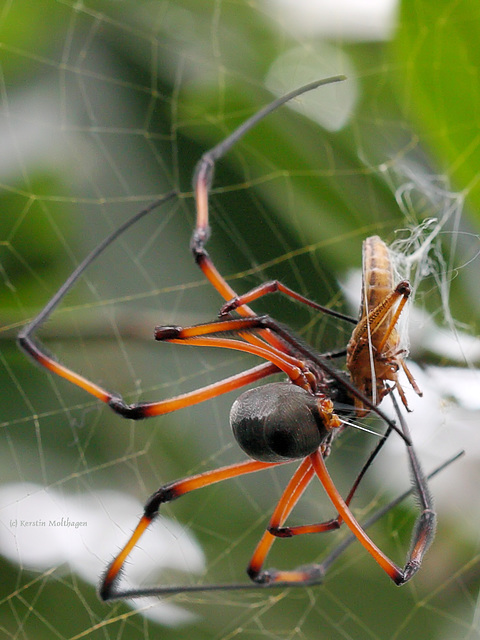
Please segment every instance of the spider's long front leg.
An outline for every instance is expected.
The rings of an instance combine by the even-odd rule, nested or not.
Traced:
[[[18,336],[18,342],[21,349],[43,367],[73,384],[110,406],[110,408],[123,417],[136,420],[164,414],[205,401],[262,379],[278,371],[277,367],[267,362],[258,366],[202,388],[166,400],[128,404],[117,394],[111,392],[76,372],[54,358],[35,338],[35,333],[49,318],[53,312],[90,265],[122,234],[144,217],[176,196],[176,192],[170,192],[133,216],[108,236],[83,260],[35,318],[21,330]]]
[[[220,159],[249,131],[261,120],[287,102],[303,94],[324,85],[344,80],[345,76],[335,76],[308,84],[285,95],[271,102],[247,120],[222,141],[203,155],[197,165],[194,180],[194,186],[196,205],[196,223],[191,240],[190,245],[195,261],[208,280],[226,302],[237,297],[236,293],[217,269],[205,248],[210,235],[208,198],[214,173],[215,163]],[[260,334],[270,344],[279,348],[279,343],[276,337],[266,330]],[[246,305],[242,304],[237,310],[240,315],[247,316],[255,316],[254,312]],[[247,341],[258,343],[259,339],[255,336],[246,336]]]
[[[197,212],[196,225],[191,240],[191,249],[201,269],[210,270],[204,263],[211,263],[211,276],[206,273],[207,277],[223,297],[228,300],[235,295],[225,296],[223,292],[229,290],[233,295],[233,291],[214,267],[206,252],[205,247],[210,234],[208,202],[208,198],[214,173],[215,163],[225,155],[246,133],[252,129],[263,119],[281,106],[301,95],[324,85],[340,82],[346,79],[344,75],[339,75],[315,81],[292,91],[272,101],[244,122],[225,139],[203,154],[197,165],[194,180],[194,184]],[[218,273],[218,280],[213,276]]]
[[[152,203],[129,219],[104,239],[74,270],[68,278],[37,315],[19,332],[17,340],[20,348],[42,366],[86,391],[108,405],[114,396],[103,388],[70,369],[53,358],[40,343],[34,339],[35,332],[45,323],[67,294],[90,266],[117,238],[143,218],[153,211],[174,198],[177,194],[172,191]],[[136,418],[146,417],[142,415],[132,415]]]

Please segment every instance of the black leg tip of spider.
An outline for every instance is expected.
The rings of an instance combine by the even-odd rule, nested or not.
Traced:
[[[25,329],[24,327],[18,334],[16,338],[17,343],[21,348],[25,349],[26,341],[27,343]]]
[[[97,591],[98,595],[98,596],[103,602],[107,602],[111,597],[111,585],[106,585],[102,582],[99,586]]]
[[[315,585],[323,583],[325,575],[325,571],[322,565],[318,564],[311,564],[299,567],[293,572],[288,571],[284,572],[273,568],[259,572],[249,569],[247,572],[252,581],[260,587],[277,586],[282,586],[289,587]]]
[[[23,329],[18,335],[16,339],[18,346],[27,354],[35,360],[33,361],[39,361],[38,353],[38,349],[36,349],[34,341],[29,337],[28,327]]]
[[[120,580],[123,573],[123,568],[120,568],[118,572],[114,575],[109,575],[112,565],[113,561],[107,567],[101,577],[97,589],[98,598],[104,602],[115,599],[116,588]]]
[[[178,338],[182,327],[174,326],[159,326],[155,328],[154,333],[154,337],[156,341],[161,341]]]

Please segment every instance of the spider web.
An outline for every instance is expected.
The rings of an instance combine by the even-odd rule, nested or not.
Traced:
[[[478,70],[470,60],[478,49],[479,13],[476,3],[412,1],[400,8],[381,1],[370,13],[336,2],[315,16],[314,3],[244,1],[49,2],[5,2],[1,15],[1,214],[0,219],[2,470],[0,535],[2,583],[0,628],[6,638],[314,638],[480,638],[478,615],[478,403],[478,200]],[[134,528],[147,496],[165,482],[242,459],[227,426],[231,395],[145,423],[126,422],[82,391],[30,364],[13,343],[19,328],[37,313],[89,250],[136,211],[173,187],[181,193],[178,200],[146,218],[117,242],[89,270],[40,333],[49,350],[70,367],[132,401],[165,398],[219,380],[257,362],[237,354],[154,343],[154,325],[197,323],[215,318],[221,302],[193,264],[188,246],[195,217],[190,180],[199,156],[272,98],[308,81],[341,72],[349,76],[344,86],[324,87],[265,119],[217,165],[211,201],[213,234],[207,249],[233,287],[243,292],[271,277],[318,301],[355,315],[360,295],[361,242],[368,235],[378,234],[392,244],[398,273],[414,283],[415,299],[400,333],[409,333],[410,366],[425,397],[418,399],[407,389],[413,413],[407,418],[426,471],[464,448],[468,454],[431,483],[440,517],[437,536],[420,573],[410,584],[398,590],[358,545],[352,545],[331,569],[323,586],[298,589],[184,595],[136,603],[101,604],[95,593],[97,577]],[[127,566],[125,580],[134,584],[242,581],[247,563],[292,468],[221,484],[167,506]],[[361,522],[410,486],[401,440],[392,438],[359,491],[354,510]],[[350,327],[276,297],[268,297],[254,306],[289,324],[322,352],[347,343]],[[324,558],[349,532],[277,541],[267,565],[288,568]],[[342,436],[328,463],[344,496],[376,439],[353,429]],[[407,550],[416,504],[409,500],[371,529],[375,541],[400,563]],[[291,516],[295,523],[314,522],[334,515],[320,488],[313,486]],[[365,426],[379,428],[373,417]]]

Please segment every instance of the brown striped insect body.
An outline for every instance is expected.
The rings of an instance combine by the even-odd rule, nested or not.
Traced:
[[[401,313],[411,293],[410,284],[403,279],[394,287],[393,280],[394,276],[390,250],[380,237],[372,236],[363,241],[363,272],[362,295],[359,321],[354,330],[347,347],[347,366],[355,386],[377,405],[393,387],[397,389],[404,405],[408,409],[407,399],[398,378],[399,369],[403,369],[410,383],[417,394],[422,395],[404,360],[405,350],[401,345],[401,337],[396,327]],[[369,410],[358,397],[354,399],[357,415],[364,416]]]

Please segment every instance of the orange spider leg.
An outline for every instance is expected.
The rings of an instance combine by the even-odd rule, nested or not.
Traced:
[[[226,300],[237,297],[236,293],[230,286],[216,268],[213,262],[207,252],[204,249],[196,258],[197,263],[209,282],[220,294]],[[278,349],[285,349],[285,347],[269,330],[265,330],[258,333],[262,338],[270,344]],[[237,309],[239,314],[246,317],[251,317],[255,316],[254,311],[247,306],[243,305]],[[257,336],[247,334],[241,336],[247,341],[256,344],[263,344],[263,341]]]
[[[226,138],[210,150],[203,154],[197,165],[194,180],[194,186],[197,217],[190,244],[195,260],[207,279],[223,298],[227,301],[238,296],[216,268],[205,247],[210,235],[208,199],[216,161],[220,159],[250,130],[261,120],[287,102],[322,85],[343,81],[345,76],[335,76],[325,79],[316,81],[293,91],[273,101],[255,114],[236,129]],[[283,348],[276,336],[266,330],[261,332],[261,336],[269,343],[277,348]],[[247,305],[241,305],[237,310],[240,315],[247,316],[256,315]],[[259,338],[255,336],[245,336],[245,340],[259,344]]]
[[[48,370],[76,385],[102,401],[108,404],[112,398],[111,394],[101,387],[94,383],[55,360],[40,350],[36,344],[25,337],[21,343],[23,349],[37,362]]]
[[[147,528],[158,514],[161,505],[197,489],[203,488],[219,482],[275,466],[283,463],[269,463],[252,460],[248,460],[243,462],[234,464],[211,471],[195,475],[185,479],[173,482],[163,486],[150,497],[145,506],[143,515],[129,540],[108,567],[102,579],[99,591],[100,597],[104,600],[110,600],[135,595],[134,589],[126,593],[115,589],[125,561]]]
[[[329,520],[316,524],[285,527],[283,524],[315,474],[315,469],[309,457],[305,458],[282,495],[272,516],[268,527],[257,546],[250,563],[248,571],[251,578],[262,583],[295,582],[311,583],[320,580],[323,575],[320,565],[310,564],[300,570],[287,571],[269,570],[265,572],[261,570],[275,537],[283,538],[312,533],[320,533],[338,529],[344,520],[340,514]],[[371,453],[357,477],[345,501],[347,508],[368,469],[388,438],[391,428],[390,427]],[[319,455],[324,459],[328,454],[328,443],[320,449]]]
[[[393,580],[398,583],[402,582],[401,575],[401,569],[394,563],[372,542],[351,512],[343,499],[339,493],[328,472],[322,456],[318,453],[314,453],[310,457],[312,465],[321,483],[342,519],[364,547]]]
[[[329,474],[322,456],[318,452],[311,455],[310,459],[317,475],[333,504],[344,521],[358,540],[397,585],[401,585],[408,581],[420,567],[423,557],[433,538],[435,527],[436,516],[431,507],[431,497],[421,494],[419,497],[424,507],[418,519],[411,548],[407,557],[407,561],[403,569],[398,566],[375,545],[355,518],[336,488]],[[412,470],[414,474],[419,472],[418,464],[414,455],[411,451]]]
[[[321,582],[327,569],[358,537],[356,530],[320,564],[312,564],[304,569],[277,572],[273,570],[260,573],[261,566],[275,538],[266,531],[254,554],[250,566],[255,566],[257,570],[255,583],[200,584],[178,585],[140,588],[118,589],[117,585],[125,562],[133,549],[158,512],[161,505],[196,489],[205,487],[223,480],[237,477],[283,463],[266,463],[249,460],[165,485],[152,495],[145,508],[144,514],[128,542],[110,564],[101,582],[99,592],[102,599],[108,600],[204,591],[245,590],[274,587],[292,587]],[[309,456],[301,463],[284,492],[276,508],[271,521],[284,522],[313,477],[312,470],[318,471]],[[412,487],[378,511],[361,526],[354,522],[366,539],[365,531],[395,506],[404,500],[415,491]],[[423,533],[417,539],[410,554],[418,565],[428,545],[428,536]],[[443,463],[427,476],[428,481],[465,453],[460,452]],[[401,584],[411,577],[404,571]],[[387,558],[386,566],[396,567]],[[264,582],[257,581],[261,576]],[[345,511],[349,513],[348,506]]]
[[[251,579],[260,584],[272,584],[277,582],[308,583],[320,578],[317,565],[310,565],[302,569],[284,570],[271,569],[262,571],[262,567],[271,548],[276,538],[270,529],[279,529],[282,525],[308,486],[315,472],[309,457],[306,457],[302,462],[289,482],[282,495],[274,511],[267,529],[263,534],[252,556],[248,566],[247,572]]]
[[[193,391],[185,393],[175,397],[155,402],[144,402],[136,404],[126,404],[121,397],[110,392],[63,365],[41,351],[34,342],[23,343],[23,348],[37,361],[48,370],[76,385],[110,406],[115,412],[129,419],[141,419],[164,414],[199,403],[218,396],[264,378],[277,372],[278,368],[269,362],[263,364]]]
[[[270,526],[269,531],[277,537],[294,537],[292,536],[321,532],[339,528],[343,521],[341,515],[337,515],[336,517],[324,522],[314,524],[285,527],[280,525],[276,526]],[[390,426],[370,454],[356,478],[345,500],[345,504],[349,506],[365,474],[384,445],[392,430]],[[327,457],[328,449],[324,454],[325,459]]]
[[[234,297],[223,305],[220,311],[219,316],[225,315],[243,306],[268,294],[279,292],[295,300],[300,303],[315,309],[328,315],[356,324],[358,322],[349,316],[336,311],[328,307],[326,307],[298,293],[277,280],[272,280],[267,282],[263,283],[244,294]]]
[[[199,403],[237,389],[278,372],[278,368],[269,362],[266,362],[243,372],[224,379],[201,388],[169,399],[150,403],[142,403],[141,406],[145,417],[151,417],[168,413]]]
[[[259,356],[269,361],[289,376],[291,382],[311,392],[313,380],[310,376],[308,371],[304,371],[302,362],[274,349],[273,347],[266,348],[234,339],[209,337],[199,338],[187,338],[179,337],[178,339],[172,338],[164,339],[167,341],[176,344],[188,344],[196,346],[218,347],[232,349]]]

